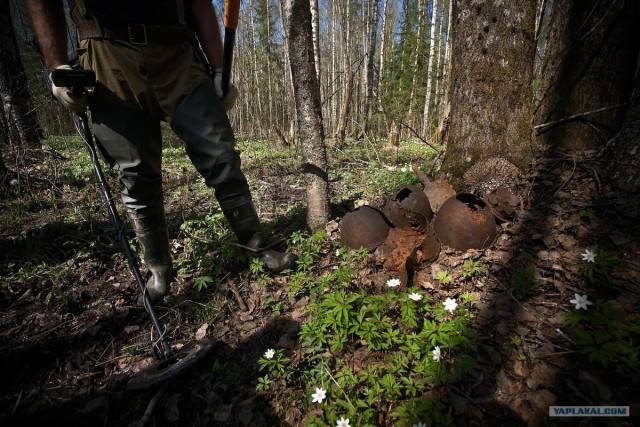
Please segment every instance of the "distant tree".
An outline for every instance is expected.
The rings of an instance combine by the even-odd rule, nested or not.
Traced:
[[[368,25],[368,37],[365,64],[365,93],[364,100],[365,104],[363,108],[364,114],[363,134],[365,135],[369,133],[372,110],[373,89],[375,84],[374,80],[375,76],[375,55],[377,44],[377,33],[379,18],[379,0],[369,0],[367,4],[369,16]]]
[[[619,131],[630,99],[640,46],[640,1],[565,0],[552,2],[544,59],[541,75],[540,103],[535,113],[535,122],[538,139],[546,144],[574,149],[594,149],[606,142]]]
[[[472,2],[453,2],[452,62],[451,67],[449,100],[451,107],[447,149],[443,166],[443,170],[458,178],[479,160],[492,156],[501,156],[521,167],[527,165],[535,153],[532,149],[531,125],[532,119],[532,81],[535,46],[534,30],[536,14],[536,1],[506,2],[492,0]]]
[[[3,159],[2,150],[3,146],[8,143],[8,136],[7,138],[8,133],[6,130],[6,122],[3,109],[0,109],[0,178],[4,177],[7,170],[6,166]]]
[[[27,79],[20,56],[14,28],[11,17],[10,4],[8,0],[0,0],[0,94],[5,120],[5,124],[9,137],[9,142],[18,145],[24,144],[29,145],[40,145],[41,133],[37,116],[28,86]]]
[[[312,232],[323,229],[329,218],[329,205],[327,159],[322,118],[319,82],[315,67],[313,42],[312,37],[311,16],[309,0],[287,0],[289,53],[297,115],[298,131],[302,149],[303,159],[303,171],[305,175],[307,202],[307,225]]]

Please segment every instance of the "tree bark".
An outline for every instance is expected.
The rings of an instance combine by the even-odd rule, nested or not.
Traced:
[[[299,132],[303,157],[303,171],[305,175],[307,202],[307,226],[313,232],[323,229],[329,218],[329,192],[326,149],[324,139],[319,84],[315,68],[311,23],[311,17],[309,0],[288,0],[288,20],[290,24],[288,30],[290,46],[290,58],[296,104]]]
[[[532,92],[531,83],[535,50],[534,31],[536,12],[536,2],[516,2],[507,4],[497,0],[486,0],[473,2],[453,2],[453,18],[452,63],[450,79],[451,111],[449,138],[443,169],[454,177],[461,177],[464,172],[479,160],[494,156],[503,157],[520,167],[526,166],[535,153],[531,150]]]
[[[547,49],[544,56],[540,97],[541,101],[535,113],[536,137],[541,143],[573,150],[594,149],[605,143],[620,130],[631,92],[640,46],[640,28],[637,23],[640,18],[640,3],[636,1],[567,0],[562,2],[553,2],[548,34]],[[597,113],[584,115],[597,110],[604,110]],[[574,116],[573,120],[562,120]]]
[[[415,127],[414,118],[414,111],[417,107],[416,102],[417,97],[418,79],[423,77],[422,73],[421,58],[423,55],[423,37],[426,15],[426,0],[418,0],[418,7],[419,11],[418,26],[416,37],[416,42],[414,56],[413,60],[411,89],[409,99],[409,108],[406,119],[408,123]]]
[[[10,4],[8,0],[0,0],[0,93],[10,142],[17,145],[39,146],[42,133],[29,89],[25,72],[20,56],[10,11]]]
[[[368,4],[370,16],[369,25],[368,43],[366,55],[366,71],[365,76],[366,80],[365,85],[364,114],[363,135],[366,136],[369,132],[371,117],[371,103],[373,96],[373,92],[375,73],[375,56],[377,35],[377,31],[379,16],[379,0],[369,0]]]
[[[429,45],[429,57],[427,69],[427,81],[423,114],[422,134],[428,139],[431,133],[429,117],[430,113],[430,108],[432,100],[431,92],[433,79],[434,57],[436,53],[435,47],[436,43],[436,30],[437,18],[439,10],[439,4],[438,0],[433,0],[432,5],[432,12]]]
[[[320,68],[321,64],[320,55],[320,33],[318,4],[318,0],[311,0],[310,2],[312,21],[312,32],[314,52],[315,66],[318,81],[320,81]]]

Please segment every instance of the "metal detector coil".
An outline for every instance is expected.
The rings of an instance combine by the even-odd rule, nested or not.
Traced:
[[[138,391],[152,387],[162,383],[186,370],[203,358],[212,347],[211,343],[207,341],[195,341],[187,345],[176,351],[172,357],[160,361],[130,378],[126,386],[127,390]]]

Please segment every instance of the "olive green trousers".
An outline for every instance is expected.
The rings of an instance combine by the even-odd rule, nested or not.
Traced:
[[[165,45],[157,44],[142,45],[105,39],[82,40],[78,49],[81,67],[95,71],[97,82],[94,93],[90,96],[90,107],[93,130],[102,153],[111,167],[119,172],[123,184],[122,199],[130,215],[140,218],[153,215],[163,209],[162,162],[162,139],[160,121],[166,121],[185,144],[186,153],[197,170],[204,177],[206,185],[213,188],[222,209],[231,209],[251,201],[248,184],[240,168],[240,158],[235,146],[235,138],[228,118],[215,92],[214,85],[194,46],[190,43]]]

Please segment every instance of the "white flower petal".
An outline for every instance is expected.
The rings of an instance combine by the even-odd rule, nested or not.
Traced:
[[[317,387],[314,394],[312,395],[313,401],[313,403],[322,403],[323,401],[326,397],[326,390],[320,387]]]
[[[581,254],[582,256],[582,260],[587,262],[590,263],[595,263],[595,260],[597,255],[594,250],[587,249]]]
[[[437,362],[440,362],[441,354],[441,350],[439,346],[436,346],[433,351],[432,349],[433,356],[433,360]]]
[[[419,301],[424,297],[421,294],[417,293],[411,293],[409,296],[410,299],[414,301]]]
[[[587,310],[588,306],[592,304],[592,302],[588,300],[588,296],[586,294],[582,296],[576,293],[575,295],[574,293],[574,299],[570,300],[570,303],[574,304],[576,310],[582,309]]]
[[[392,288],[400,286],[401,283],[399,279],[397,278],[393,278],[391,279],[390,279],[386,282],[387,286]]]
[[[445,310],[451,312],[455,311],[458,305],[455,299],[449,298],[447,298],[444,303]]]
[[[271,359],[273,358],[275,354],[275,350],[273,349],[269,349],[265,352],[264,357],[267,359]]]

